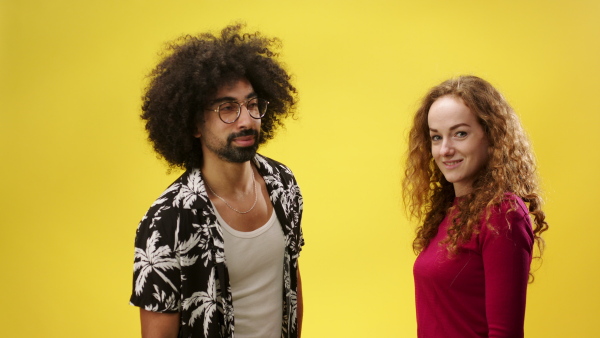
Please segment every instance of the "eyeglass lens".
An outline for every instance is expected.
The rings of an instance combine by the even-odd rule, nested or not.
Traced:
[[[241,112],[241,104],[237,102],[226,102],[218,105],[218,112],[220,117],[222,121],[228,123],[232,123],[236,121],[239,116]],[[243,103],[246,107],[250,116],[256,119],[262,118],[265,115],[268,103],[268,101],[258,98],[253,98]]]

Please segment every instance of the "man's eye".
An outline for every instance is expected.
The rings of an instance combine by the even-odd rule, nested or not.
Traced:
[[[247,108],[250,110],[256,110],[258,106],[259,105],[255,102],[251,102],[247,104]]]
[[[230,103],[226,103],[219,106],[219,110],[225,112],[236,111],[237,109],[234,104]]]

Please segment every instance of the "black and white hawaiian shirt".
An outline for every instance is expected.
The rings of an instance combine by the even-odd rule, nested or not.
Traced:
[[[135,243],[134,276],[131,304],[151,311],[169,313],[181,312],[181,324],[179,337],[234,337],[234,322],[232,298],[224,251],[223,236],[212,205],[209,201],[199,168],[185,172],[154,202],[138,226]],[[253,161],[264,180],[277,216],[281,224],[285,239],[283,294],[283,320],[281,337],[297,337],[297,260],[304,242],[301,227],[303,200],[297,183],[291,171],[281,163],[257,154]]]

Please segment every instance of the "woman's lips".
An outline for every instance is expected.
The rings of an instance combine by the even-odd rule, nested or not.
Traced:
[[[461,159],[459,160],[445,161],[441,162],[448,168],[453,168],[459,165],[463,160]]]

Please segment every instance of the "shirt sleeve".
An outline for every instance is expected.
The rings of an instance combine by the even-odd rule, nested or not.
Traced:
[[[299,197],[298,206],[299,204],[298,211],[298,220],[297,220],[299,236],[298,234],[298,253],[302,252],[302,248],[305,244],[302,227],[303,202],[303,198],[300,192],[299,193]],[[298,190],[299,192],[299,187]]]
[[[134,263],[133,288],[130,303],[149,311],[160,312],[178,312],[180,305],[180,273],[181,269],[178,255],[175,249],[177,216],[173,209],[160,205],[154,205],[141,222],[136,233]]]
[[[527,289],[533,244],[533,236],[530,219],[526,208],[522,201],[513,201],[516,206],[516,210],[510,211],[510,203],[504,203],[498,212],[493,214],[490,218],[492,229],[484,225],[480,233],[485,279],[486,314],[490,338],[501,337],[523,337],[523,331]]]

